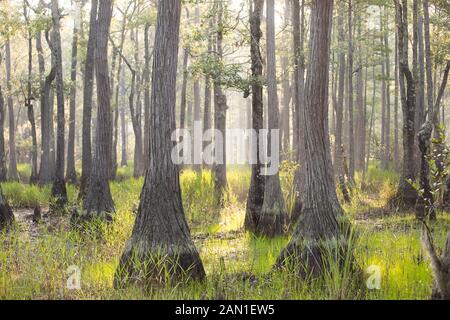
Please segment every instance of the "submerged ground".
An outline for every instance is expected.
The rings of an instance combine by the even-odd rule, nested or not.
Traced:
[[[185,212],[191,228],[192,236],[199,251],[207,273],[207,281],[200,283],[182,283],[150,288],[146,290],[136,287],[117,290],[113,288],[114,273],[124,245],[131,233],[143,179],[130,179],[132,168],[120,168],[118,181],[111,184],[117,212],[115,221],[111,225],[96,224],[82,233],[70,228],[70,215],[45,215],[50,199],[50,187],[42,188],[21,183],[6,183],[2,185],[4,193],[14,208],[17,224],[12,233],[0,235],[0,299],[362,299],[429,299],[432,287],[432,276],[427,255],[422,248],[420,239],[421,225],[416,222],[412,213],[386,210],[386,203],[395,191],[397,177],[394,173],[381,171],[373,164],[368,173],[362,189],[360,178],[353,194],[353,201],[345,208],[356,229],[354,244],[357,261],[365,272],[365,279],[380,275],[381,283],[374,289],[354,290],[349,284],[352,279],[336,276],[331,272],[320,282],[305,282],[289,272],[272,272],[272,267],[280,251],[288,241],[289,236],[272,239],[255,238],[243,230],[245,203],[251,172],[246,168],[229,168],[228,179],[230,187],[226,208],[219,212],[214,208],[213,187],[210,173],[206,171],[199,175],[189,170],[183,172],[181,179]],[[450,226],[449,214],[440,212],[438,221],[433,226],[436,244],[441,248]],[[288,208],[292,208],[292,182],[294,167],[284,163],[281,176]],[[39,204],[43,208],[44,216],[39,224],[32,221],[33,208]],[[77,189],[70,185],[68,191],[72,206],[76,205]],[[80,272],[81,286],[77,290],[71,285],[76,271]],[[28,169],[21,165],[22,175],[26,178]],[[100,237],[98,230],[99,226],[102,230]]]

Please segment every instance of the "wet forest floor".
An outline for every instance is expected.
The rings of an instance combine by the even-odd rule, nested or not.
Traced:
[[[219,211],[214,207],[213,186],[210,172],[204,171],[201,175],[185,169],[181,177],[184,207],[194,241],[199,251],[207,273],[207,281],[165,285],[144,290],[138,286],[117,290],[113,288],[114,273],[124,245],[131,233],[143,180],[129,178],[126,173],[130,170],[123,168],[119,174],[119,181],[110,184],[116,206],[117,214],[113,223],[108,225],[94,221],[91,230],[78,231],[71,228],[69,215],[47,214],[50,197],[50,187],[41,188],[20,183],[7,183],[1,186],[13,207],[16,220],[15,228],[8,234],[0,235],[0,299],[233,299],[430,299],[432,284],[432,276],[427,255],[421,247],[421,226],[410,212],[393,212],[387,209],[387,201],[395,191],[397,179],[396,173],[382,171],[372,166],[367,174],[364,189],[354,187],[352,203],[345,205],[346,212],[355,225],[356,235],[354,242],[355,254],[358,263],[366,273],[366,280],[375,274],[373,270],[379,270],[380,282],[378,287],[357,292],[351,289],[351,279],[330,274],[319,281],[307,282],[288,272],[272,272],[272,267],[278,255],[289,239],[289,235],[272,239],[255,237],[244,231],[245,203],[251,171],[241,168],[230,168],[228,172],[229,190],[225,208]],[[432,225],[437,246],[442,246],[450,226],[450,214],[440,211],[438,221]],[[292,209],[292,192],[293,168],[285,165],[280,175],[288,209]],[[77,187],[70,186],[68,190],[71,206],[77,205]],[[36,205],[41,205],[43,214],[42,219],[38,222],[33,221],[33,210]],[[80,287],[74,288],[79,273]]]

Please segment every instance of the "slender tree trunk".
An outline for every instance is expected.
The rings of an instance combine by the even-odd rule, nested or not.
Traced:
[[[265,185],[265,189],[263,205],[261,211],[261,215],[258,219],[258,223],[255,230],[256,234],[273,237],[284,233],[288,220],[288,215],[286,209],[280,182],[278,167],[276,173],[270,173],[267,177]],[[267,12],[266,15],[267,67],[268,93],[268,127],[269,131],[267,145],[271,156],[277,158],[273,153],[278,152],[280,148],[272,149],[272,139],[277,138],[272,136],[273,130],[279,130],[279,117],[276,70],[276,54],[275,31],[275,5],[274,0],[267,0],[266,5]],[[279,139],[277,139],[274,145],[279,146]]]
[[[289,62],[289,56],[287,53],[282,55],[281,61],[283,76],[282,84],[283,98],[282,104],[283,106],[281,113],[281,134],[280,139],[282,143],[283,157],[285,159],[289,159],[289,155],[291,150],[290,137],[290,105],[292,98],[292,92],[290,83]],[[288,29],[289,23],[289,13],[291,0],[285,0],[284,24],[284,28]]]
[[[135,48],[134,57],[136,64],[136,97],[134,110],[130,110],[132,115],[133,123],[133,127],[135,135],[134,165],[134,177],[140,177],[144,175],[145,171],[144,159],[143,146],[142,123],[142,106],[141,93],[142,81],[141,76],[139,72],[140,61],[139,50],[139,46],[137,32],[137,27],[135,33],[131,33]]]
[[[54,65],[51,66],[51,70],[47,76],[44,76],[45,70],[45,64],[41,38],[41,34],[39,31],[36,35],[36,49],[38,53],[38,59],[40,79],[40,93],[41,123],[41,157],[39,173],[39,181],[40,185],[46,185],[51,182],[52,178],[50,163],[50,151],[51,147],[50,143],[51,129],[50,121],[51,113],[51,96],[50,98],[51,85],[54,80],[56,75]]]
[[[60,14],[58,4],[58,0],[52,0],[52,5],[53,37],[53,52],[55,60],[56,78],[57,111],[57,128],[56,151],[55,174],[53,179],[52,192],[52,196],[56,198],[55,209],[62,208],[67,202],[67,194],[64,175],[65,149],[65,136],[64,93],[63,75],[62,66],[62,56],[60,32]]]
[[[394,117],[394,160],[396,172],[400,170],[400,161],[399,138],[399,73],[398,54],[398,50],[394,50],[395,58],[395,88]],[[398,45],[397,33],[395,35],[395,49]]]
[[[69,126],[68,148],[67,151],[67,161],[66,178],[68,182],[75,184],[77,183],[77,177],[75,167],[75,149],[76,109],[77,81],[78,48],[78,35],[79,31],[78,29],[79,17],[75,17],[73,32],[72,48],[71,71],[70,103]]]
[[[349,0],[348,9],[348,63],[347,65],[348,69],[347,73],[348,79],[348,99],[349,125],[348,129],[349,143],[349,180],[352,184],[354,182],[355,168],[355,147],[354,124],[353,97],[353,32],[353,5],[352,0]]]
[[[375,65],[373,68],[373,87],[372,102],[371,113],[369,130],[367,146],[366,159],[366,171],[368,171],[369,167],[371,152],[372,137],[373,135],[375,124],[375,114],[376,94],[377,89],[376,86],[376,80]]]
[[[95,151],[95,155],[93,163],[93,168],[86,196],[83,205],[84,212],[87,216],[83,217],[89,219],[95,215],[110,221],[115,209],[108,182],[109,178],[109,170],[108,165],[104,165],[110,163],[112,149],[111,124],[111,89],[108,70],[108,41],[112,10],[111,2],[108,0],[100,0],[98,4],[98,13],[97,17],[95,67],[97,90],[97,121]]]
[[[415,181],[415,163],[414,159],[415,149],[415,93],[415,83],[409,67],[408,58],[408,29],[407,0],[402,0],[401,4],[399,0],[395,0],[396,8],[396,16],[398,39],[399,65],[400,73],[399,82],[401,95],[403,114],[403,167],[398,190],[396,200],[397,204],[407,208],[414,208],[417,198],[417,192],[412,186],[409,181]]]
[[[1,85],[0,86],[0,182],[5,182],[7,179],[7,172],[6,161],[5,146],[4,134],[5,112],[5,102]]]
[[[13,101],[11,93],[12,89],[11,80],[11,56],[10,41],[7,37],[5,45],[5,55],[6,77],[6,87],[8,92],[7,99],[9,122],[9,165],[8,176],[9,180],[15,181],[19,180],[17,169],[16,150],[15,139],[15,122]]]
[[[180,112],[180,123],[179,125],[180,129],[184,129],[186,126],[186,120],[187,98],[187,88],[188,70],[189,50],[186,48],[184,48],[183,53],[183,64],[182,68],[183,72],[182,87],[181,91]]]
[[[164,276],[168,274],[170,280],[177,280],[181,278],[190,278],[201,279],[205,278],[205,272],[198,253],[191,239],[189,229],[184,214],[179,179],[179,169],[171,160],[171,153],[173,145],[169,132],[173,132],[176,128],[175,113],[177,60],[179,39],[179,29],[181,10],[181,0],[166,0],[158,2],[158,12],[155,39],[151,96],[150,153],[148,168],[135,224],[131,238],[126,245],[115,276],[115,287],[121,287],[130,282],[138,281],[149,287],[153,282],[165,282]]]
[[[144,58],[145,62],[144,71],[144,128],[144,139],[143,145],[144,161],[144,165],[148,163],[149,151],[149,136],[150,114],[150,64],[151,58],[149,40],[149,34],[150,24],[146,22],[144,33],[144,40],[145,54]]]
[[[122,138],[121,145],[122,149],[121,154],[121,166],[126,166],[128,165],[127,156],[127,124],[125,116],[125,110],[126,110],[125,106],[126,104],[125,99],[126,91],[125,87],[124,68],[122,68],[121,73],[119,91],[120,89],[120,96],[122,100],[121,107],[120,107],[121,129],[121,140]]]
[[[363,141],[365,141],[365,137],[364,126],[365,122],[364,113],[364,75],[362,47],[360,41],[357,46],[358,60],[358,69],[356,75],[357,80],[356,81],[356,127],[355,134],[356,132],[355,141],[355,169],[363,172],[364,164],[364,146]],[[361,27],[361,18],[358,14],[357,19],[357,38],[360,39],[362,34]]]
[[[214,129],[222,135],[222,145],[220,145],[219,140],[215,138],[215,147],[217,158],[216,158],[212,169],[215,185],[216,200],[219,207],[224,207],[224,198],[226,190],[228,187],[226,162],[227,164],[226,144],[226,118],[228,106],[227,105],[227,98],[222,89],[221,77],[219,75],[213,79],[214,83]],[[222,1],[215,0],[215,5],[217,9],[217,23],[216,46],[217,57],[221,62],[223,59],[223,18],[224,10]]]
[[[79,198],[82,199],[85,197],[88,187],[92,169],[92,147],[91,134],[92,112],[92,105],[94,81],[94,64],[96,44],[97,29],[97,18],[98,0],[92,0],[91,4],[90,21],[90,25],[84,69],[83,107],[83,119],[82,128],[83,132],[82,137],[82,174],[80,184]]]
[[[113,110],[114,118],[112,122],[112,154],[110,167],[109,180],[115,180],[117,171],[117,155],[118,135],[119,127],[118,129],[119,113],[119,90],[120,83],[124,74],[122,73],[123,65],[123,59],[119,59],[117,70],[112,69],[110,74],[114,75],[114,70],[116,73],[117,83],[115,83],[116,90],[111,94],[114,94],[114,102],[112,106]],[[131,1],[123,15],[121,28],[120,35],[120,42],[118,47],[114,47],[117,55],[122,56],[125,39],[127,23],[127,18],[128,10],[131,5]],[[114,79],[111,80],[112,88],[114,87],[113,83]]]
[[[264,4],[264,0],[253,0],[250,17],[251,47],[252,79],[252,126],[256,136],[252,137],[251,142],[251,149],[256,151],[256,163],[252,165],[252,170],[250,187],[247,201],[245,223],[245,227],[247,231],[256,232],[264,200],[265,181],[262,172],[261,156],[259,152],[261,141],[259,140],[260,136],[260,132],[263,128],[263,90],[261,80],[263,73],[263,68],[260,44],[262,35],[261,26],[261,16]]]
[[[34,111],[34,107],[33,102],[34,98],[32,94],[32,63],[33,59],[32,38],[28,13],[26,4],[24,2],[24,15],[26,22],[28,30],[28,69],[27,90],[27,94],[25,98],[25,106],[27,110],[27,115],[31,128],[32,148],[31,157],[32,155],[31,168],[30,184],[34,184],[38,182],[38,153],[37,136],[35,120]]]
[[[340,49],[339,56],[339,66],[338,87],[338,91],[336,117],[335,151],[335,168],[338,178],[339,187],[347,203],[351,200],[347,187],[345,177],[344,167],[346,167],[343,151],[343,129],[344,107],[344,99],[346,68],[345,52]],[[338,17],[338,41],[342,48],[345,44],[344,17],[344,11],[341,5]]]
[[[384,161],[386,165],[385,169],[388,169],[391,157],[391,108],[390,81],[391,75],[390,70],[390,56],[388,32],[386,29],[389,22],[388,17],[388,12],[389,11],[385,10],[385,17],[384,21],[385,27],[383,38],[384,38],[385,56],[385,60],[386,82],[386,108],[385,131],[385,136]]]

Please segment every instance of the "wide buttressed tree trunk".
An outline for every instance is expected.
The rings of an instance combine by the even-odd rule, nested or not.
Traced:
[[[92,168],[92,148],[91,133],[92,111],[92,104],[94,81],[94,62],[96,43],[96,34],[98,0],[92,0],[91,4],[89,33],[87,47],[84,69],[83,100],[82,140],[82,174],[80,184],[79,198],[84,198],[86,194]]]
[[[266,179],[263,205],[261,211],[261,215],[258,219],[258,223],[255,232],[262,235],[272,237],[278,235],[283,234],[288,221],[288,216],[281,188],[279,173],[278,168],[275,174],[270,173]],[[271,130],[279,130],[279,116],[276,73],[276,56],[275,33],[275,5],[274,0],[267,0],[266,6],[267,10],[267,24],[266,22],[267,30],[266,38],[267,40],[267,68],[268,90],[268,127],[270,131],[268,135],[268,150],[271,154],[272,158],[278,158],[273,154],[279,153],[279,138],[275,143],[278,148],[272,149],[272,139],[276,139],[276,136],[272,137]]]
[[[408,29],[407,0],[402,0],[401,4],[399,0],[396,0],[396,19],[398,40],[397,45],[399,64],[399,82],[403,114],[403,166],[397,195],[394,200],[395,204],[405,208],[414,208],[417,200],[417,193],[409,181],[415,181],[415,150],[416,146],[415,141],[416,136],[415,123],[415,104],[416,100],[415,93],[415,82],[409,67],[408,58]]]
[[[318,276],[330,269],[333,262],[343,268],[344,259],[352,255],[347,253],[349,249],[348,236],[348,225],[344,216],[344,212],[340,204],[336,193],[327,126],[328,113],[328,94],[330,37],[332,22],[333,1],[327,0],[314,0],[311,6],[311,34],[310,67],[307,74],[305,98],[304,121],[301,125],[305,127],[305,140],[300,144],[301,152],[305,152],[306,164],[304,205],[298,222],[291,240],[278,259],[277,265],[298,268],[299,273],[303,276]],[[344,272],[340,267],[338,272]]]
[[[264,4],[264,0],[253,0],[250,17],[251,47],[252,77],[253,79],[251,88],[252,94],[252,127],[255,132],[255,136],[252,139],[250,148],[256,152],[256,163],[252,165],[252,170],[250,186],[246,207],[245,228],[249,231],[256,232],[264,200],[265,180],[262,174],[263,167],[261,163],[260,146],[260,139],[259,141],[260,132],[263,128],[263,90],[261,81],[263,73],[263,66],[260,45],[262,35],[261,26],[261,16]]]
[[[109,186],[109,181],[110,162],[112,149],[111,114],[111,89],[108,70],[108,41],[112,12],[111,2],[107,0],[100,0],[98,6],[96,48],[95,61],[95,67],[97,90],[97,127],[96,132],[95,155],[93,162],[94,166],[91,175],[86,196],[83,205],[87,220],[95,216],[111,221],[111,215],[115,212],[115,208]]]
[[[64,175],[65,149],[65,129],[64,100],[64,90],[62,64],[62,54],[60,32],[60,12],[57,0],[52,0],[52,5],[53,39],[52,49],[55,61],[56,79],[57,111],[57,134],[56,153],[55,174],[53,180],[52,191],[52,195],[55,199],[56,208],[62,208],[67,202],[67,194]]]
[[[176,128],[175,119],[177,62],[179,39],[179,30],[181,10],[181,0],[166,0],[158,2],[158,14],[155,38],[151,98],[152,107],[150,118],[150,154],[147,172],[135,224],[131,238],[127,243],[120,261],[115,277],[115,285],[120,287],[128,282],[143,281],[145,285],[164,282],[168,273],[170,280],[176,280],[184,277],[200,279],[204,278],[205,272],[198,253],[190,236],[190,232],[184,215],[179,178],[179,168],[171,161],[171,154],[173,146],[171,135]]]
[[[77,177],[75,167],[75,133],[76,123],[75,125],[76,117],[76,106],[77,84],[78,43],[78,32],[79,17],[75,16],[74,19],[75,19],[74,23],[72,44],[71,63],[71,71],[70,75],[71,77],[69,117],[69,131],[67,151],[67,160],[66,177],[67,181],[74,184],[77,183]]]

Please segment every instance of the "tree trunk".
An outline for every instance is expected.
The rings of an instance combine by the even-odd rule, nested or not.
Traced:
[[[0,187],[0,233],[4,230],[8,231],[11,227],[15,220],[12,210],[4,196],[3,193],[1,186]]]
[[[284,233],[288,220],[288,215],[286,209],[280,182],[279,172],[277,168],[277,173],[268,175],[266,181],[265,186],[264,199],[261,211],[261,216],[257,218],[258,223],[256,227],[255,233],[264,236],[273,237]],[[274,0],[267,0],[266,7],[267,11],[266,16],[267,61],[268,100],[268,127],[269,131],[267,144],[268,150],[273,158],[275,152],[279,152],[279,148],[271,149],[272,143],[272,130],[279,130],[279,114],[277,88],[276,65],[275,23],[275,5]],[[279,145],[279,139],[274,145]]]
[[[7,172],[6,161],[5,146],[4,133],[5,111],[5,107],[3,93],[1,85],[0,86],[0,182],[5,182],[7,179]]]
[[[27,89],[27,93],[25,99],[25,106],[27,110],[27,116],[30,123],[31,129],[32,147],[31,158],[31,169],[30,184],[34,184],[38,182],[38,153],[37,136],[35,120],[34,111],[34,107],[33,102],[34,98],[32,94],[32,60],[33,56],[32,41],[32,36],[30,26],[29,17],[27,11],[27,6],[24,2],[24,15],[26,22],[28,30],[28,70]]]
[[[126,106],[125,97],[126,93],[124,73],[124,68],[121,69],[121,74],[119,82],[120,98],[121,96],[122,101],[120,109],[121,127],[121,149],[122,147],[121,154],[121,166],[126,166],[128,165],[127,156],[127,124],[125,116],[125,109],[126,111],[125,104]]]
[[[213,78],[214,86],[214,129],[221,133],[222,137],[222,145],[220,145],[218,139],[215,139],[215,149],[218,156],[215,160],[212,170],[215,184],[215,194],[218,207],[224,206],[224,198],[228,183],[227,180],[227,174],[226,165],[227,161],[226,148],[226,115],[228,107],[227,104],[227,98],[223,91],[220,75]],[[215,5],[217,9],[217,23],[216,46],[216,50],[219,61],[223,61],[223,16],[224,10],[222,1],[215,0]]]
[[[400,76],[399,81],[402,104],[403,116],[403,155],[403,167],[396,198],[395,203],[405,208],[414,208],[417,198],[417,192],[412,186],[409,181],[415,181],[415,163],[414,159],[415,149],[415,88],[415,83],[409,67],[408,58],[408,29],[407,0],[402,0],[401,4],[399,0],[395,0],[398,41],[398,48]]]
[[[349,179],[350,183],[354,183],[355,167],[355,147],[354,124],[353,97],[353,7],[352,0],[349,0],[348,9],[348,62],[347,66],[348,70],[347,72],[348,80],[348,106],[349,120],[348,124],[349,150]]]
[[[187,87],[188,69],[189,51],[186,47],[183,51],[183,64],[182,68],[183,72],[182,87],[181,91],[180,112],[180,121],[179,128],[183,130],[186,126],[186,120],[187,98]]]
[[[344,165],[343,142],[343,128],[344,106],[345,77],[346,75],[346,62],[344,49],[339,51],[339,67],[338,92],[336,116],[336,124],[335,147],[335,169],[337,173],[339,186],[346,202],[350,202],[350,198],[345,178],[344,169],[345,165]],[[338,16],[338,41],[341,47],[343,47],[345,43],[344,18],[343,8],[342,7]]]
[[[50,97],[51,85],[55,77],[55,69],[53,65],[48,75],[44,77],[45,69],[45,64],[41,38],[41,34],[39,31],[36,35],[36,49],[38,53],[38,58],[40,81],[40,97],[41,119],[41,157],[39,173],[39,181],[40,185],[46,185],[51,182],[52,178],[50,163],[50,139],[51,129],[50,120],[51,114],[50,112],[51,108],[50,104],[51,102]]]
[[[385,169],[389,169],[389,165],[391,157],[391,128],[390,124],[391,120],[391,113],[390,82],[391,73],[390,72],[390,56],[388,32],[386,29],[389,23],[388,16],[388,12],[389,11],[385,10],[385,17],[384,21],[385,27],[383,38],[384,38],[385,56],[385,60],[386,84],[386,107],[385,130],[385,138],[384,157],[383,155],[385,165]]]
[[[66,178],[69,183],[76,184],[77,182],[77,177],[75,167],[75,149],[76,109],[77,81],[78,45],[78,23],[79,17],[75,17],[73,32],[72,48],[71,71],[70,103],[69,120],[69,134],[68,138],[67,161]]]
[[[205,272],[198,253],[191,239],[189,228],[185,219],[181,196],[178,167],[171,160],[171,153],[173,145],[170,133],[176,129],[175,119],[177,62],[179,38],[179,29],[181,10],[181,0],[166,0],[158,2],[158,12],[155,39],[151,96],[150,153],[148,168],[135,224],[131,238],[126,245],[115,276],[115,286],[120,287],[130,282],[138,282],[147,287],[156,282],[160,283],[166,280],[165,275],[170,276],[169,280],[177,280],[183,277],[201,279],[205,278]]]
[[[124,75],[122,71],[123,69],[123,59],[120,58],[118,64],[117,70],[111,70],[111,74],[114,75],[114,71],[116,71],[117,82],[115,85],[115,91],[111,94],[114,94],[114,101],[113,106],[114,119],[112,122],[112,135],[113,133],[112,150],[109,177],[110,180],[115,180],[117,171],[117,155],[118,135],[119,127],[118,129],[119,113],[119,98],[120,84]],[[122,58],[123,49],[125,40],[125,36],[127,31],[126,27],[128,11],[131,5],[131,1],[123,14],[121,25],[120,38],[119,46],[114,48],[118,55]],[[113,78],[111,82],[113,84]],[[113,89],[114,85],[111,86]]]
[[[280,139],[282,143],[283,157],[285,159],[289,159],[289,155],[291,150],[290,137],[290,105],[292,98],[292,92],[290,83],[289,62],[289,58],[288,54],[284,54],[281,59],[281,63],[283,72],[282,88],[283,94],[283,99],[282,104],[283,106],[281,114],[281,135]],[[289,22],[289,16],[290,4],[291,0],[285,0],[284,24],[284,28],[288,28]]]
[[[252,79],[252,127],[255,132],[255,136],[251,139],[251,150],[256,150],[256,164],[252,164],[252,170],[250,187],[247,201],[245,223],[246,230],[253,232],[257,231],[258,220],[261,216],[261,211],[264,200],[265,180],[262,174],[262,169],[260,150],[260,132],[263,128],[263,90],[261,80],[263,73],[263,69],[260,43],[262,35],[261,26],[261,16],[264,4],[264,0],[253,0],[250,17],[251,47]]]
[[[277,266],[284,265],[288,267],[300,267],[299,273],[302,277],[319,276],[331,270],[332,262],[325,257],[329,254],[340,267],[338,271],[340,275],[349,270],[344,270],[344,257],[349,257],[347,240],[348,232],[343,210],[340,204],[336,193],[329,141],[329,135],[327,130],[328,108],[329,56],[332,21],[333,1],[327,0],[317,0],[312,2],[311,9],[311,47],[309,59],[310,65],[307,75],[305,97],[305,116],[304,121],[301,125],[305,126],[305,139],[301,146],[301,150],[306,156],[306,170],[304,206],[300,217],[291,240],[278,258]],[[350,257],[348,267],[354,267],[353,261]]]
[[[82,125],[83,129],[82,140],[82,174],[80,184],[79,198],[84,199],[88,188],[92,167],[92,147],[91,134],[92,112],[92,104],[94,81],[94,62],[96,45],[97,27],[97,18],[98,0],[92,0],[91,4],[90,19],[90,25],[84,69],[83,100],[83,121]]]
[[[53,34],[53,46],[52,50],[55,60],[56,82],[57,108],[57,127],[56,152],[55,173],[52,188],[52,195],[56,201],[54,204],[56,209],[60,209],[67,204],[67,194],[64,175],[65,149],[65,134],[64,95],[64,89],[62,65],[62,56],[60,32],[60,14],[58,4],[58,0],[52,0],[51,8],[52,10]]]
[[[144,77],[143,75],[144,81],[144,138],[143,147],[144,161],[144,165],[148,163],[149,151],[149,135],[150,113],[150,64],[151,58],[149,40],[149,34],[150,24],[146,22],[144,33],[144,40],[145,54],[144,58],[145,62],[144,71]]]
[[[395,60],[395,87],[394,92],[395,90],[394,115],[394,158],[395,168],[397,172],[400,170],[400,161],[399,138],[399,73],[398,54],[398,50],[394,50]],[[398,45],[397,33],[395,33],[395,49]]]
[[[95,63],[95,68],[97,88],[97,121],[94,165],[91,176],[87,193],[83,205],[84,211],[87,216],[82,218],[91,219],[94,215],[107,220],[111,220],[111,216],[115,211],[114,203],[111,194],[108,181],[110,172],[108,166],[110,162],[112,149],[111,146],[112,140],[111,133],[111,89],[108,71],[108,40],[112,11],[112,7],[110,1],[106,0],[100,0],[98,6],[97,29]]]
[[[358,69],[356,75],[356,127],[355,134],[356,132],[355,141],[355,169],[363,172],[364,164],[364,150],[365,132],[364,127],[365,123],[364,110],[364,75],[362,47],[360,41],[357,46],[358,60]],[[357,19],[357,38],[360,39],[362,35],[361,26],[361,18],[358,14]]]
[[[15,122],[13,101],[11,93],[12,92],[11,77],[11,58],[10,41],[7,37],[5,45],[5,55],[6,77],[6,87],[8,92],[7,99],[9,122],[9,162],[8,179],[12,181],[18,181],[19,179],[17,168],[16,152],[15,137]]]

